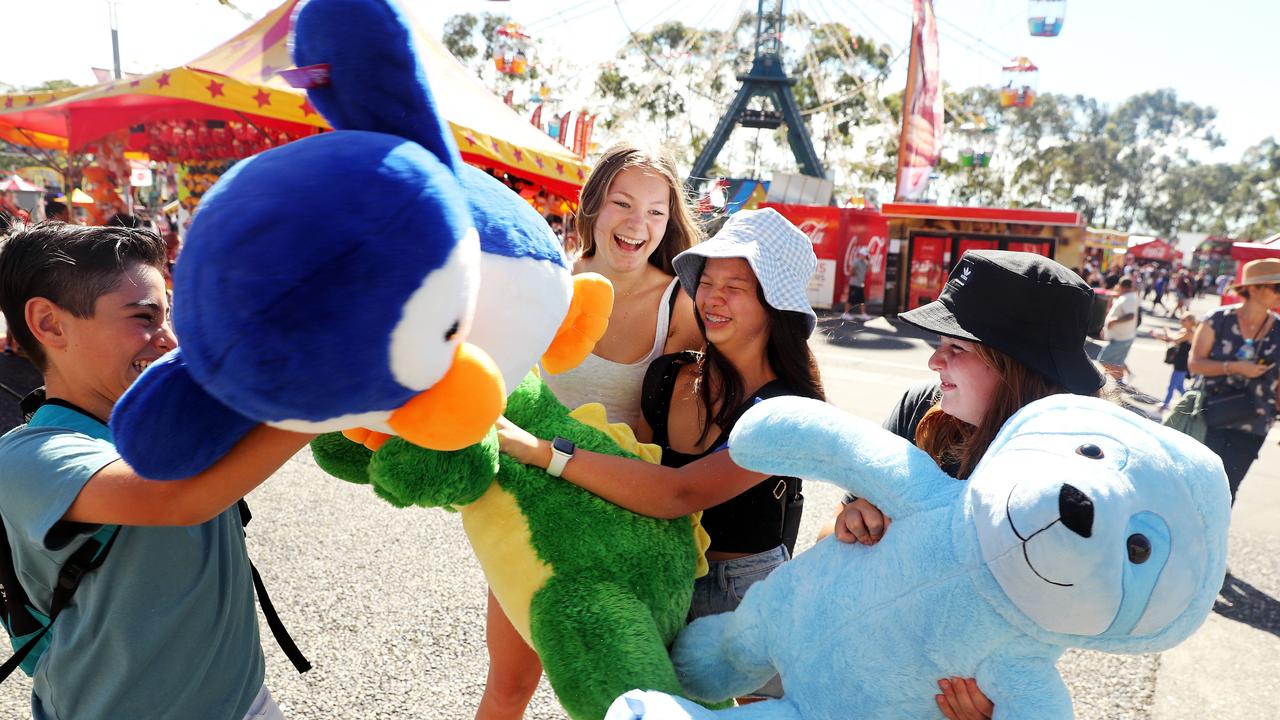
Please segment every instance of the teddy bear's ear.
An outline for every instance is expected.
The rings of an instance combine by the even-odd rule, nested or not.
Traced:
[[[399,6],[388,0],[304,0],[295,12],[293,24],[292,54],[308,89],[309,100],[335,129],[369,131],[399,136],[422,145],[453,171],[462,163],[446,123],[438,112],[415,44],[411,23]]]

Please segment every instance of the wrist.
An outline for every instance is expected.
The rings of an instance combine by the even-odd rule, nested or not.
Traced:
[[[546,470],[550,465],[553,455],[550,441],[538,439],[531,449],[529,460],[523,464],[531,465]]]

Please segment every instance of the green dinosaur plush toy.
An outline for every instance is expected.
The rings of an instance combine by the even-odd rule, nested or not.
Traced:
[[[311,445],[319,467],[346,481],[371,484],[378,496],[399,507],[418,506],[457,509],[492,590],[516,629],[539,655],[549,681],[566,711],[576,720],[600,719],[615,698],[636,686],[676,693],[681,691],[667,649],[686,621],[695,576],[706,571],[704,555],[709,540],[698,523],[699,515],[665,521],[634,514],[535,467],[525,466],[499,453],[495,432],[482,442],[456,452],[434,452],[393,437],[373,452],[337,433],[319,436]],[[509,397],[505,415],[538,438],[566,437],[582,449],[658,462],[658,447],[638,444],[627,425],[605,423],[603,406],[592,404],[570,413],[532,372]]]

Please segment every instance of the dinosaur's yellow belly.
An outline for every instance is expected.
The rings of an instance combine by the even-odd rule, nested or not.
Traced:
[[[532,646],[530,631],[530,608],[533,595],[553,574],[553,568],[538,558],[534,551],[527,522],[513,495],[494,482],[478,500],[459,509],[465,530],[492,590],[507,616],[523,639]]]

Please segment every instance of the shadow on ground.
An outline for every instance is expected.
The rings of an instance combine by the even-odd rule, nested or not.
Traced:
[[[832,345],[865,349],[907,349],[914,345],[914,340],[923,341],[931,347],[937,347],[939,340],[937,335],[928,333],[908,324],[896,321],[888,321],[891,327],[886,329],[879,321],[869,325],[858,321],[844,321],[838,315],[820,318],[817,329]]]
[[[1242,579],[1228,573],[1221,591],[1213,609],[1217,613],[1226,618],[1244,623],[1258,629],[1280,636],[1280,601],[1268,595]]]

